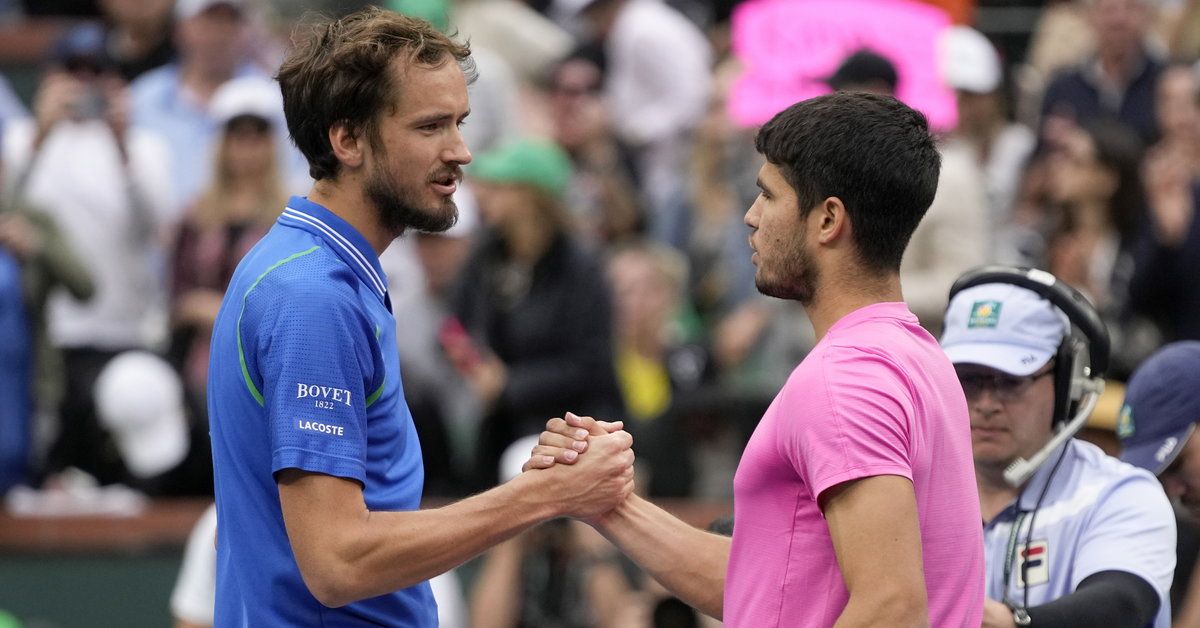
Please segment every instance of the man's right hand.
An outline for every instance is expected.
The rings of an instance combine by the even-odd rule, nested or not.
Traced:
[[[563,492],[565,509],[562,515],[587,521],[599,519],[621,503],[633,492],[634,484],[632,437],[622,429],[622,422],[608,423],[568,413],[565,419],[552,419],[533,451],[532,457],[523,467],[524,471],[536,470],[556,474],[569,488]]]

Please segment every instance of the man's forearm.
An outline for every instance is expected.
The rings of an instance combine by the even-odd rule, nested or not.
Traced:
[[[636,496],[631,496],[624,503],[595,525],[601,532],[666,588],[686,603],[717,619],[722,618],[725,577],[731,545],[730,538],[701,530],[690,525],[651,503]]]
[[[550,504],[529,501],[535,492],[519,489],[512,483],[440,508],[406,512],[368,511],[360,500],[356,506],[313,484],[314,480],[327,488],[345,480],[311,475],[297,483],[286,480],[279,485],[288,534],[304,580],[314,597],[326,605],[334,607],[406,588],[446,571],[502,541],[555,514]]]

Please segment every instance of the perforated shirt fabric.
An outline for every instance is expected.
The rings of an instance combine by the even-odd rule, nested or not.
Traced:
[[[904,303],[876,303],[852,312],[836,322],[793,372],[758,424],[743,453],[734,481],[734,529],[724,597],[724,623],[731,628],[832,627],[850,600],[819,501],[821,493],[836,485],[873,476],[894,475],[912,481],[920,529],[930,625],[937,626],[979,626],[982,617],[984,574],[983,540],[979,525],[979,503],[974,481],[967,404],[949,359]]]
[[[373,511],[402,511],[418,509],[424,481],[421,453],[413,421],[404,399],[395,334],[396,324],[378,258],[363,236],[333,212],[304,198],[293,197],[274,226],[237,266],[213,331],[208,391],[218,517],[216,626],[437,626],[436,606],[428,583],[336,608],[323,607],[304,585],[286,534],[274,473],[291,467],[350,479],[362,484],[367,507]]]

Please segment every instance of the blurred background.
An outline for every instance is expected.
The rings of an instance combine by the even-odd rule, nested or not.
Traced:
[[[742,216],[757,194],[754,130],[787,104],[836,89],[890,93],[925,113],[938,133],[944,163],[936,199],[906,253],[901,278],[908,305],[935,336],[953,278],[971,267],[993,262],[1043,267],[1084,293],[1098,306],[1114,338],[1111,383],[1084,436],[1115,452],[1113,429],[1126,377],[1154,350],[1172,340],[1200,338],[1200,225],[1193,219],[1200,186],[1200,0],[379,0],[387,8],[424,18],[471,44],[479,72],[464,133],[476,158],[457,197],[461,219],[447,234],[406,233],[382,257],[395,310],[405,387],[425,452],[427,505],[434,506],[506,480],[547,418],[570,411],[626,421],[638,451],[638,488],[694,524],[729,533],[733,475],[744,443],[773,395],[815,341],[801,307],[757,294]],[[290,196],[308,192],[308,168],[287,138],[274,72],[308,13],[343,14],[366,4],[348,0],[0,0],[0,400],[0,627],[203,626],[211,620],[211,471],[205,398],[209,330],[234,265],[274,221]],[[588,528],[552,521],[438,579],[444,627],[711,626],[657,587]]]

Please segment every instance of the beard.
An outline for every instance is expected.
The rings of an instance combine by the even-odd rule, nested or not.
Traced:
[[[765,295],[782,299],[799,301],[802,305],[808,305],[812,301],[818,276],[818,272],[812,263],[808,251],[804,245],[804,228],[792,240],[793,248],[785,252],[779,263],[777,270],[773,275],[766,273],[761,263],[755,275],[756,288]]]
[[[399,234],[409,228],[428,233],[439,233],[448,230],[457,222],[458,214],[457,207],[452,196],[446,196],[437,208],[421,209],[418,201],[419,193],[410,188],[396,185],[393,180],[381,174],[381,169],[375,167],[365,181],[364,190],[367,197],[376,207],[383,227],[392,233]],[[440,171],[431,176],[430,180],[444,178],[453,174],[457,180],[461,180],[457,168],[447,171]]]

